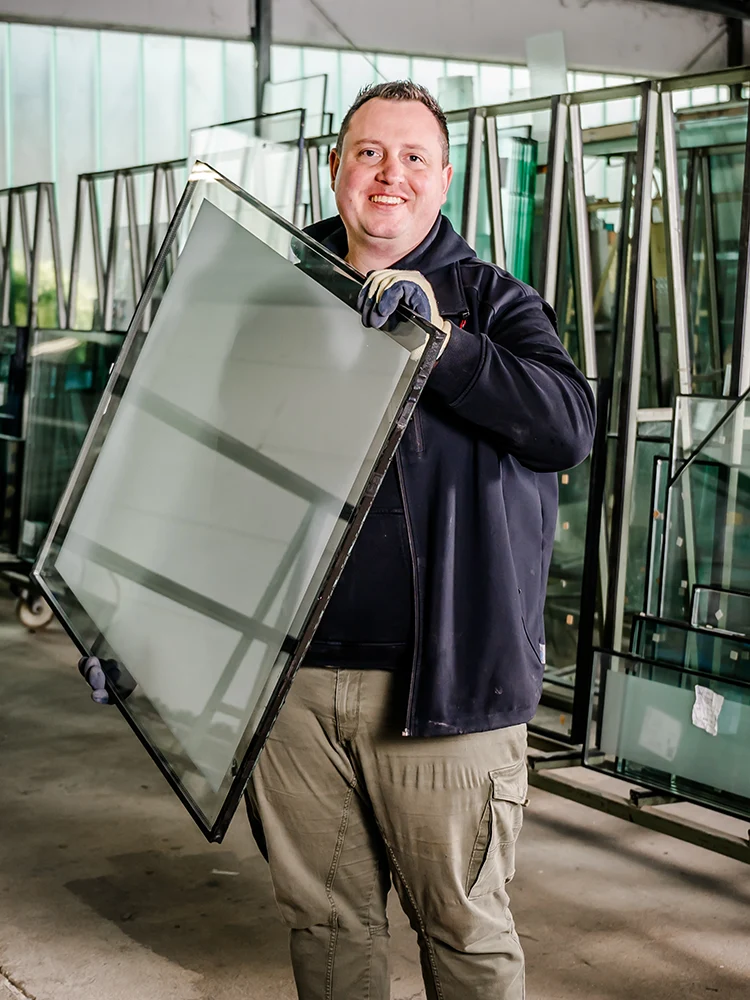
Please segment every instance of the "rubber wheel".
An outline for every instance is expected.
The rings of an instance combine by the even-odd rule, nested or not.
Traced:
[[[43,597],[38,596],[29,601],[20,598],[16,605],[16,614],[19,621],[25,628],[32,632],[42,629],[49,625],[54,616],[52,610]]]

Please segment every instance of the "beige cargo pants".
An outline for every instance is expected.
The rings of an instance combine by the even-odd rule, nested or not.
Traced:
[[[265,841],[275,897],[290,934],[293,970],[300,1000],[390,1000],[386,898],[392,880],[419,940],[423,976],[428,1000],[521,1000],[525,996],[523,952],[515,930],[505,886],[514,873],[514,854],[527,787],[525,726],[472,735],[417,739],[400,736],[404,716],[403,679],[389,672],[304,668],[299,672],[251,780],[250,793],[256,836]]]

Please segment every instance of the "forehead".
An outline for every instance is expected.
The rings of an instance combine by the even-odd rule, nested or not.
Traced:
[[[442,149],[442,133],[437,120],[430,110],[419,101],[400,101],[375,98],[366,103],[356,111],[352,117],[345,139],[345,144],[352,144],[362,139],[392,143],[433,145],[438,149]]]

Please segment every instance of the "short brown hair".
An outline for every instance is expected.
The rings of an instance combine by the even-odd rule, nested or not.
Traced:
[[[362,88],[354,102],[345,115],[338,134],[336,146],[337,154],[341,155],[344,140],[354,114],[365,104],[374,99],[394,101],[416,101],[422,103],[434,116],[440,129],[443,149],[443,165],[447,166],[449,159],[450,143],[448,126],[445,114],[437,101],[426,88],[409,80],[395,81],[369,85]]]

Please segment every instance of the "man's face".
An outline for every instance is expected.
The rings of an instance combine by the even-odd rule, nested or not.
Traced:
[[[338,209],[347,230],[351,250],[353,242],[380,252],[392,252],[394,262],[420,244],[431,228],[446,198],[452,175],[452,166],[443,166],[443,144],[439,125],[429,109],[418,101],[392,101],[376,98],[364,104],[353,116],[344,140],[340,158],[335,150],[331,153],[331,176]]]

